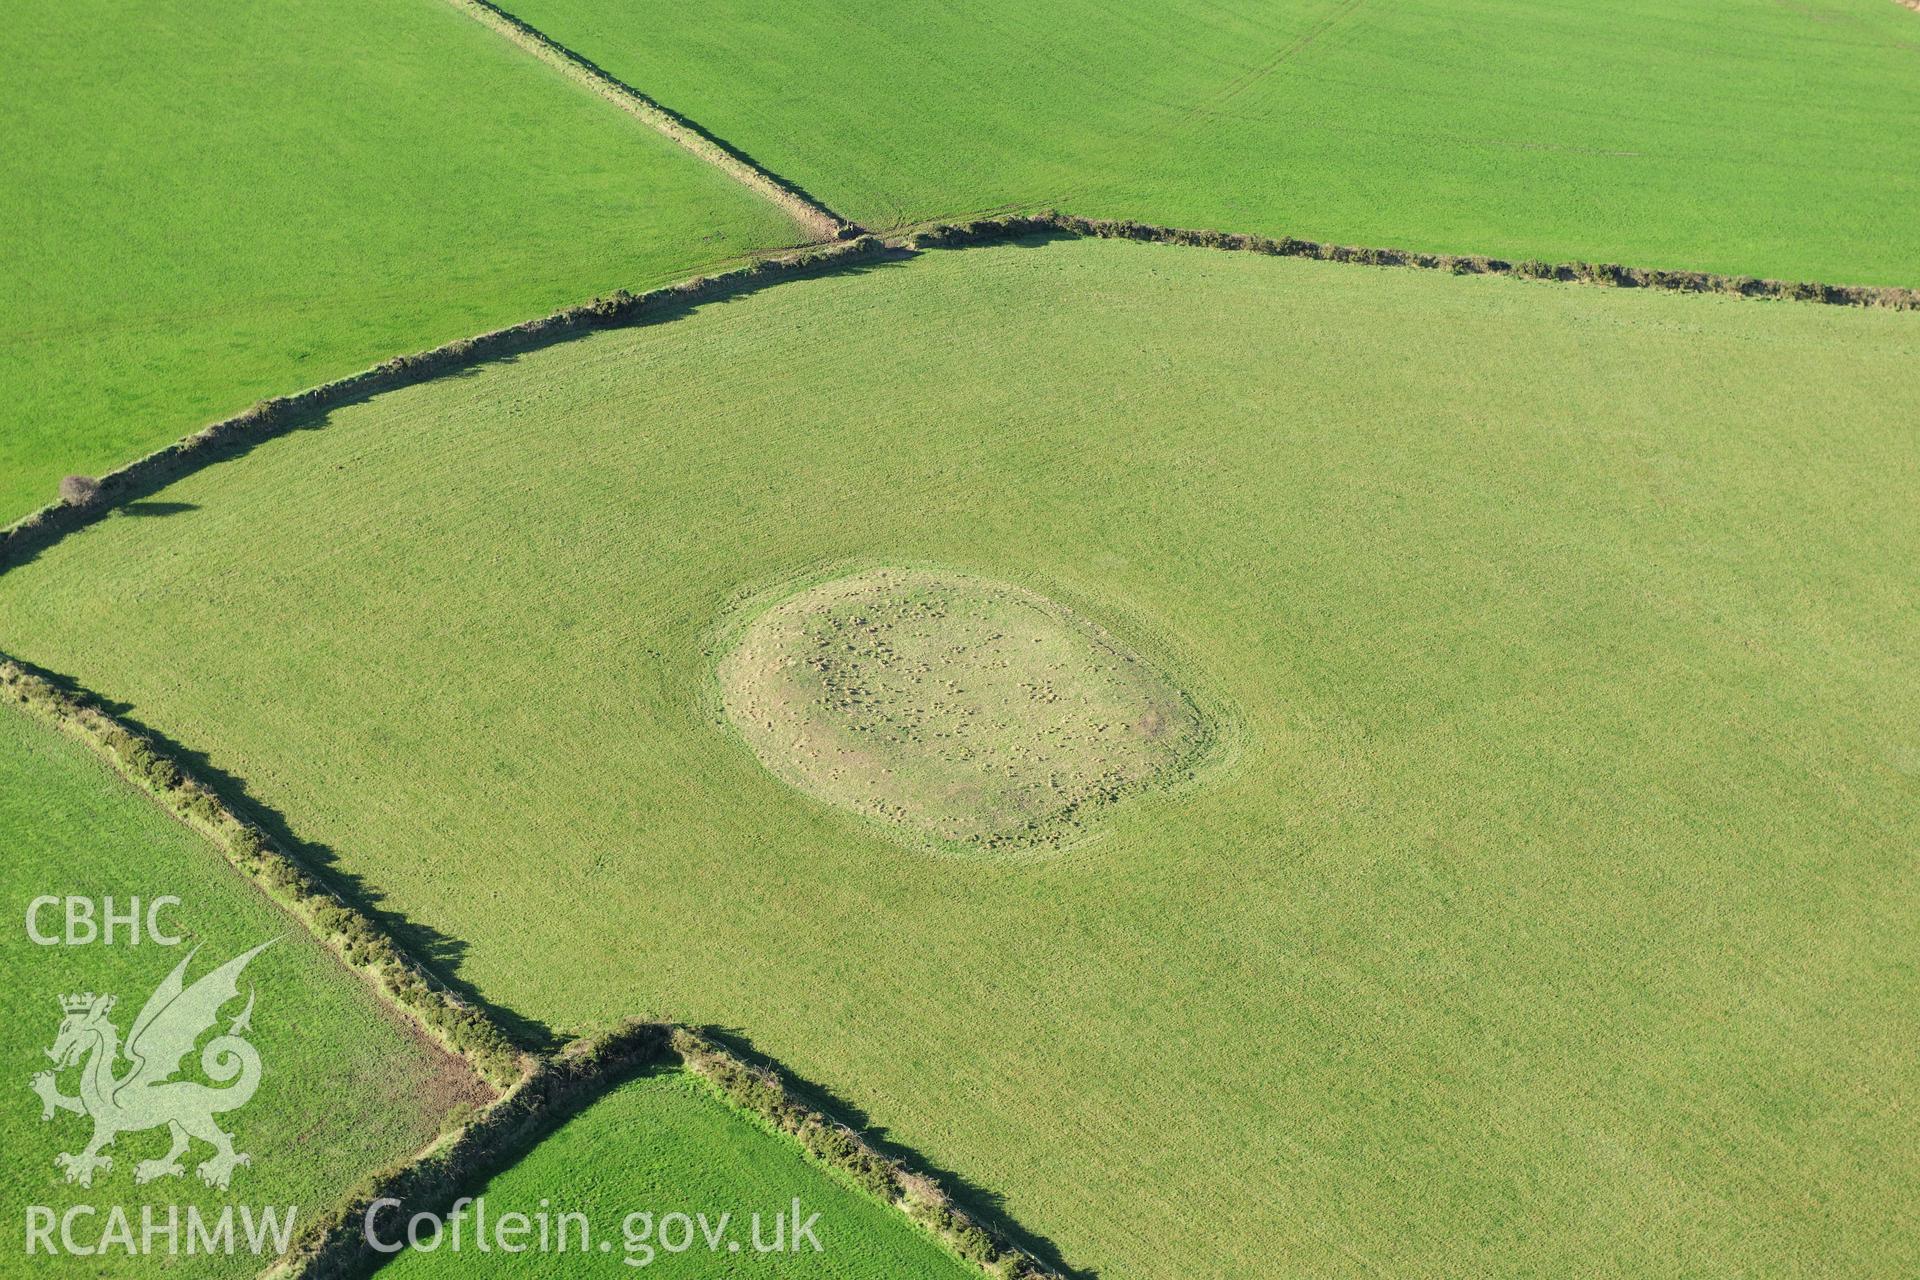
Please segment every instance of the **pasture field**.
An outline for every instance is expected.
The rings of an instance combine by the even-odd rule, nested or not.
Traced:
[[[171,485],[163,518],[108,517],[0,577],[0,632],[18,654],[117,699],[232,774],[406,917],[461,942],[460,976],[497,1004],[566,1032],[632,1013],[740,1029],[765,1053],[860,1108],[896,1142],[1002,1196],[1012,1217],[1108,1280],[1276,1275],[1901,1274],[1919,1270],[1920,1035],[1920,678],[1920,478],[1912,464],[1920,326],[1912,315],[1456,276],[1079,240],[943,252],[792,284],[386,394]],[[1127,642],[1238,740],[1199,786],[1140,794],[1055,857],[1020,862],[929,857],[776,779],[728,728],[712,692],[739,610],[774,587],[894,565],[933,566],[1030,589]]]
[[[639,1275],[655,1272],[682,1277],[760,1276],[814,1280],[963,1280],[980,1272],[947,1253],[906,1219],[810,1162],[789,1139],[768,1132],[691,1075],[668,1073],[644,1076],[621,1085],[574,1118],[509,1169],[470,1193],[483,1199],[489,1222],[508,1212],[585,1214],[593,1263],[549,1253],[476,1258],[469,1215],[460,1253],[450,1247],[450,1235],[431,1251],[407,1251],[380,1273],[395,1280],[469,1276],[484,1261],[487,1275],[520,1276],[624,1272],[629,1257]],[[673,1213],[705,1216],[705,1227],[740,1249],[710,1249],[697,1221],[690,1248],[682,1250],[681,1227],[669,1223],[662,1249],[659,1221]],[[801,1221],[818,1212],[811,1234],[820,1243],[818,1252],[775,1223],[797,1198],[802,1206]],[[624,1233],[630,1214],[651,1214],[652,1226],[635,1221],[631,1245]],[[596,1252],[602,1239],[612,1242],[611,1261]],[[761,1214],[757,1252],[752,1214]]]
[[[1575,0],[1295,0],[1231,7],[1194,0],[1117,7],[1080,0],[1039,6],[1017,3],[835,5],[827,0],[794,0],[774,14],[752,0],[675,7],[594,0],[510,0],[514,13],[695,119],[848,217],[879,228],[984,210],[1052,205],[1083,215],[1430,251],[1597,261],[1860,284],[1920,285],[1920,242],[1911,213],[1920,199],[1920,35],[1913,14],[1874,0]]]
[[[436,0],[77,2],[21,6],[0,35],[9,72],[0,88],[7,137],[0,195],[0,272],[10,283],[0,310],[0,526],[52,500],[63,473],[99,473],[249,404],[460,336],[511,323],[621,287],[637,290],[801,236],[790,221],[714,170]]]
[[[125,1205],[138,1232],[140,1206],[196,1205],[213,1218],[225,1206],[299,1206],[301,1223],[329,1206],[367,1173],[409,1155],[433,1137],[451,1107],[477,1098],[477,1083],[460,1065],[405,1026],[306,932],[231,870],[221,854],[170,818],[76,742],[12,707],[0,706],[0,830],[8,927],[0,935],[0,963],[7,975],[0,1048],[12,1070],[0,1130],[8,1158],[0,1184],[6,1218],[19,1229],[29,1206],[99,1205],[102,1217],[78,1223],[79,1240],[91,1245],[105,1228],[106,1206]],[[113,1169],[95,1172],[91,1189],[67,1184],[53,1156],[81,1150],[91,1133],[90,1121],[64,1111],[43,1123],[40,1102],[26,1089],[28,1074],[51,1065],[40,1052],[53,1045],[63,1017],[59,997],[88,991],[118,996],[113,1022],[126,1034],[145,999],[193,947],[201,948],[187,974],[187,982],[276,936],[280,940],[249,963],[240,990],[257,998],[249,1037],[262,1059],[259,1089],[245,1106],[218,1119],[253,1164],[235,1170],[226,1192],[203,1186],[194,1170],[212,1149],[196,1142],[185,1157],[183,1175],[135,1185],[136,1164],[166,1154],[165,1130],[123,1133],[109,1151]],[[186,937],[179,948],[143,942],[110,946],[39,946],[25,933],[28,903],[38,895],[112,897],[123,912],[130,898],[180,897],[158,919]],[[88,1260],[38,1258],[32,1265],[95,1275],[252,1275],[274,1256],[131,1258],[111,1248]],[[58,908],[40,916],[41,932],[63,932]],[[78,1074],[69,1069],[58,1080],[63,1093],[75,1092]],[[238,1002],[223,1010],[222,1030],[240,1010]],[[190,1057],[184,1078],[205,1080]]]

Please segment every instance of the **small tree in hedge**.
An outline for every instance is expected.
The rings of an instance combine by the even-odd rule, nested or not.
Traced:
[[[101,490],[100,483],[94,478],[83,475],[67,475],[60,483],[59,490],[62,501],[68,505],[78,507],[88,506],[98,500]]]

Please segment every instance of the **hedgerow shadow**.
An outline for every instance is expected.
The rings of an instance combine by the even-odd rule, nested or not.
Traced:
[[[0,574],[32,562],[61,539],[119,512],[142,517],[177,514],[197,509],[194,503],[147,501],[181,479],[216,465],[241,459],[260,446],[292,432],[325,429],[337,410],[365,404],[384,393],[443,378],[477,376],[491,366],[514,364],[524,356],[604,330],[668,323],[785,283],[832,275],[857,275],[908,261],[918,253],[866,238],[781,259],[765,259],[734,270],[637,295],[624,291],[521,324],[387,361],[381,365],[288,397],[270,399],[99,478],[97,498],[81,503],[57,502],[0,533]]]
[[[218,767],[205,752],[188,747],[133,715],[133,705],[106,699],[70,677],[15,658],[18,665],[73,698],[98,708],[145,738],[185,768],[227,806],[256,825],[340,899],[369,918],[438,983],[500,1026],[521,1049],[544,1054],[556,1050],[566,1039],[544,1023],[494,1003],[458,975],[470,945],[382,906],[386,896],[358,874],[345,869],[334,847],[298,836],[282,813],[259,798],[242,779]]]
[[[485,7],[518,31],[612,88],[647,106],[681,129],[749,169],[763,176],[777,187],[824,214],[831,220],[842,223],[841,236],[857,235],[861,229],[828,210],[824,203],[809,190],[786,175],[776,174],[730,142],[714,134],[697,122],[642,92],[570,46],[561,44],[497,5],[481,0]]]
[[[1065,1280],[1099,1280],[1098,1270],[1070,1267],[1053,1241],[1019,1225],[1007,1211],[1004,1196],[928,1159],[923,1153],[889,1138],[887,1129],[876,1124],[862,1108],[835,1093],[827,1086],[798,1075],[786,1065],[758,1050],[745,1030],[707,1025],[697,1031],[752,1067],[774,1071],[801,1103],[856,1131],[879,1153],[935,1178],[950,1195],[957,1206],[1007,1240],[1028,1253]]]
[[[117,511],[122,516],[142,518],[162,518],[173,515],[199,510],[199,504],[186,502],[167,502],[137,501],[122,505]]]

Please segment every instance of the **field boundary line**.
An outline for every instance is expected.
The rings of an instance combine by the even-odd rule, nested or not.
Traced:
[[[102,699],[61,678],[0,652],[0,697],[48,727],[75,738],[170,815],[214,845],[237,872],[288,913],[351,971],[368,982],[376,997],[470,1069],[494,1094],[486,1104],[409,1158],[362,1178],[341,1201],[320,1211],[300,1232],[287,1255],[262,1273],[280,1280],[345,1280],[370,1275],[388,1258],[371,1247],[362,1225],[373,1202],[392,1198],[401,1221],[418,1212],[446,1212],[461,1193],[523,1157],[565,1121],[644,1069],[677,1067],[704,1079],[724,1100],[849,1179],[863,1193],[895,1209],[961,1259],[1005,1280],[1059,1280],[1058,1272],[960,1207],[938,1178],[880,1150],[859,1131],[807,1104],[785,1074],[770,1063],[751,1064],[697,1028],[632,1018],[543,1054],[523,1046],[483,1007],[459,999],[372,918],[337,894],[307,865],[197,777],[167,743],[112,714]]]
[[[1064,1280],[1062,1262],[1042,1260],[1033,1247],[1055,1250],[1022,1230],[1032,1246],[1011,1240],[1008,1232],[1021,1230],[1002,1214],[1003,1231],[996,1231],[962,1207],[938,1176],[914,1167],[912,1160],[883,1152],[860,1131],[811,1105],[781,1067],[768,1061],[750,1062],[702,1030],[679,1024],[668,1025],[669,1046],[682,1068],[707,1080],[732,1105],[760,1118],[767,1126],[793,1140],[815,1159],[846,1174],[862,1191],[897,1210],[961,1258],[989,1275],[1012,1280]]]
[[[244,818],[212,788],[194,776],[164,745],[108,712],[103,701],[6,654],[0,652],[0,694],[49,727],[75,737],[172,816],[215,846],[235,870],[302,924],[315,939],[370,985],[381,999],[470,1069],[497,1094],[525,1072],[527,1056],[485,1012],[456,997],[386,934],[369,916],[340,897],[260,826]]]
[[[958,248],[1042,235],[1125,240],[1373,266],[1442,271],[1458,275],[1496,275],[1546,281],[1695,294],[1720,294],[1756,299],[1909,311],[1920,310],[1920,288],[1802,282],[1686,270],[1670,270],[1574,260],[1552,264],[1538,259],[1512,260],[1477,254],[1430,253],[1206,229],[1178,228],[1123,219],[1088,218],[1050,210],[958,223],[935,222],[901,232],[897,242],[909,248]]]
[[[262,1272],[263,1280],[354,1280],[371,1275],[393,1257],[375,1249],[367,1236],[368,1215],[378,1200],[395,1202],[375,1218],[388,1238],[404,1237],[404,1223],[417,1212],[447,1214],[458,1197],[521,1159],[558,1128],[626,1080],[669,1063],[668,1026],[634,1020],[592,1037],[576,1040],[555,1053],[532,1060],[523,1075],[491,1105],[416,1156],[365,1179],[341,1201],[321,1212],[303,1229],[285,1256]]]
[[[749,1061],[700,1030],[675,1024],[628,1022],[550,1053],[523,1044],[490,1010],[456,995],[365,912],[351,905],[256,822],[249,820],[189,770],[166,741],[113,715],[105,702],[75,685],[0,653],[0,696],[79,739],[182,822],[212,840],[232,865],[371,983],[376,994],[423,1029],[497,1092],[494,1102],[407,1162],[378,1174],[307,1232],[273,1274],[297,1280],[366,1275],[381,1259],[368,1257],[352,1206],[391,1193],[411,1210],[442,1209],[483,1170],[518,1158],[565,1117],[642,1067],[673,1062],[708,1081],[727,1099],[895,1208],[987,1273],[1011,1277],[1055,1277],[1064,1268],[1035,1254],[1052,1246],[998,1214],[998,1234],[959,1207],[938,1179],[807,1103],[777,1064]],[[0,575],[122,506],[291,431],[323,427],[332,409],[611,327],[670,321],[698,308],[790,280],[864,269],[931,249],[988,246],[1048,237],[1116,239],[1365,265],[1907,311],[1920,310],[1920,289],[1817,284],[1573,262],[1559,264],[1372,248],[1074,216],[1051,211],[914,227],[892,240],[864,234],[633,295],[625,290],[518,324],[393,359],[313,388],[261,402],[100,477],[96,497],[46,507],[0,532]]]
[[[712,275],[700,276],[635,295],[623,290],[516,324],[406,355],[285,396],[268,398],[100,476],[96,496],[84,502],[57,501],[0,530],[0,573],[28,561],[66,535],[203,468],[240,455],[266,440],[320,423],[330,411],[383,393],[556,343],[597,329],[669,320],[701,305],[806,275],[879,260],[892,252],[879,238],[865,236],[765,258]]]
[[[832,211],[801,188],[775,174],[697,124],[612,75],[587,58],[488,0],[445,0],[450,5],[635,117],[696,157],[717,168],[782,209],[818,240],[846,239],[859,234],[862,229]]]
[[[808,1105],[776,1067],[749,1063],[697,1029],[680,1024],[630,1019],[533,1060],[522,1078],[478,1115],[413,1158],[369,1178],[306,1228],[285,1257],[263,1272],[263,1280],[363,1280],[391,1258],[371,1248],[365,1228],[368,1211],[379,1200],[395,1201],[380,1218],[390,1239],[400,1233],[393,1225],[424,1211],[446,1217],[457,1199],[526,1156],[570,1118],[588,1109],[624,1082],[651,1071],[683,1070],[704,1080],[728,1107],[755,1117],[767,1129],[850,1180],[859,1192],[897,1211],[956,1256],[999,1280],[1065,1280],[1060,1273],[961,1209],[938,1179],[878,1150],[862,1133]]]
[[[1039,237],[1114,239],[1330,262],[1598,286],[1902,311],[1920,311],[1920,288],[1827,284],[1579,261],[1557,263],[1370,247],[1206,229],[1176,228],[1128,220],[1096,219],[1047,210],[954,223],[926,223],[885,239],[871,234],[762,259],[709,276],[701,276],[636,295],[624,290],[517,324],[406,355],[287,396],[269,398],[101,476],[93,496],[81,501],[58,500],[0,530],[0,573],[24,563],[71,533],[184,477],[292,430],[312,428],[335,408],[599,329],[674,319],[702,304],[730,298],[787,280],[899,260],[925,249],[986,246]]]

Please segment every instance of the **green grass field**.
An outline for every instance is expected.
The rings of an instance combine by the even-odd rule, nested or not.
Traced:
[[[896,1140],[999,1194],[1015,1218],[1108,1279],[1249,1275],[1900,1274],[1917,1269],[1920,909],[1920,620],[1910,582],[1920,534],[1911,427],[1920,417],[1920,325],[1909,315],[1393,271],[1103,241],[956,251],[797,284],[385,395],[172,486],[165,519],[109,518],[0,578],[0,629],[21,656],[77,678],[211,757],[405,914],[466,944],[460,974],[496,1002],[565,1030],[632,1013],[720,1024],[862,1108]],[[775,585],[861,563],[937,565],[1031,588],[1141,649],[1239,727],[1238,754],[1199,786],[1119,806],[1098,840],[1028,864],[928,858],[778,782],[721,722],[708,698],[730,611]]]
[[[1270,5],[1021,3],[843,5],[806,0],[771,11],[749,0],[680,7],[587,0],[511,0],[513,12],[680,110],[852,218],[880,227],[1008,206],[1056,205],[1080,214],[1424,250],[1599,261],[1852,283],[1920,285],[1920,243],[1911,212],[1920,201],[1920,35],[1913,15],[1884,0],[1631,0],[1627,2],[1290,0]]]
[[[807,1159],[787,1138],[772,1134],[724,1102],[695,1077],[670,1074],[644,1077],[624,1084],[574,1118],[514,1166],[471,1193],[484,1201],[487,1222],[509,1212],[550,1215],[550,1228],[557,1232],[561,1212],[586,1215],[588,1247],[581,1258],[579,1227],[569,1224],[569,1253],[478,1256],[469,1213],[457,1253],[449,1235],[431,1251],[405,1253],[380,1274],[402,1280],[465,1276],[484,1264],[487,1275],[661,1274],[678,1277],[762,1276],[836,1280],[960,1280],[980,1273],[947,1253],[900,1214],[841,1182]],[[811,1232],[819,1251],[775,1223],[797,1197],[803,1223],[817,1212]],[[661,1221],[675,1213],[695,1218],[690,1247],[683,1247],[683,1227]],[[698,1216],[721,1244],[711,1251]],[[650,1214],[652,1225],[629,1216]],[[761,1217],[756,1238],[753,1214]]]
[[[97,761],[83,746],[10,707],[0,707],[0,837],[9,928],[0,934],[0,963],[8,977],[0,1044],[10,1075],[0,1131],[8,1157],[0,1183],[5,1215],[18,1232],[30,1205],[61,1213],[77,1203],[100,1206],[100,1216],[76,1224],[83,1245],[100,1238],[109,1205],[125,1206],[139,1231],[141,1205],[195,1205],[214,1216],[225,1206],[299,1206],[301,1222],[328,1206],[368,1172],[409,1155],[433,1136],[450,1106],[475,1096],[473,1077],[378,1005],[370,991],[228,866],[223,857]],[[184,1175],[135,1185],[135,1165],[166,1154],[165,1130],[121,1134],[108,1153],[115,1163],[86,1189],[66,1183],[54,1155],[81,1151],[92,1131],[90,1121],[64,1111],[45,1123],[27,1076],[50,1066],[42,1051],[53,1045],[62,1020],[60,996],[88,992],[116,994],[115,1024],[125,1034],[144,1001],[191,947],[199,947],[188,981],[268,939],[282,938],[247,967],[240,991],[257,995],[251,1036],[262,1062],[259,1090],[245,1106],[218,1119],[254,1163],[236,1170],[225,1193],[201,1185],[194,1168],[211,1150],[197,1142],[186,1156]],[[183,900],[158,919],[186,936],[182,947],[113,945],[39,946],[29,940],[24,925],[30,900],[43,895],[113,898],[123,912],[129,899],[173,895]],[[94,1259],[36,1259],[33,1268],[88,1275],[254,1275],[271,1256],[132,1258],[110,1248]],[[60,910],[39,917],[42,934],[63,932]],[[75,1093],[78,1073],[69,1070],[60,1079],[62,1092]],[[182,1078],[203,1080],[191,1056]],[[240,1010],[238,1004],[223,1010],[222,1029]]]
[[[0,202],[0,271],[10,282],[0,319],[0,525],[52,500],[63,473],[103,471],[252,403],[470,333],[513,323],[621,286],[637,290],[750,251],[799,239],[794,224],[719,174],[437,0],[324,0],[321,4],[85,0],[28,6],[5,23],[0,108],[9,132]]]

